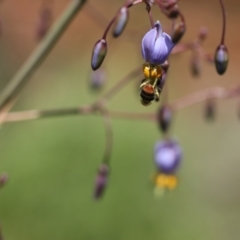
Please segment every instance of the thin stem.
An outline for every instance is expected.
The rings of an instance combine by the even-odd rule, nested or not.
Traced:
[[[0,113],[6,105],[14,99],[16,98],[27,82],[31,76],[47,56],[60,38],[68,26],[79,11],[83,6],[86,0],[74,0],[64,12],[50,30],[49,32],[36,49],[24,64],[10,81],[9,83],[3,91],[0,96]]]
[[[80,107],[77,107],[61,109],[41,110],[37,110],[23,111],[8,113],[4,119],[4,122],[16,122],[30,120],[34,120],[46,118],[55,117],[67,116],[78,115],[84,114],[85,115],[95,112],[95,110],[93,107],[89,106],[84,106]]]
[[[223,45],[224,45],[225,34],[226,28],[226,15],[224,6],[223,1],[224,0],[219,0],[221,6],[222,12],[223,24],[222,31],[222,35],[220,44]]]
[[[150,2],[149,4],[148,0],[144,0],[144,2],[146,5],[146,9],[148,13],[149,18],[151,26],[152,29],[154,26],[154,21],[152,15]]]
[[[113,133],[111,121],[111,117],[107,109],[102,107],[102,108],[99,109],[104,121],[105,128],[106,140],[105,150],[103,159],[103,163],[109,165],[111,157],[112,148],[113,142]]]
[[[104,94],[103,95],[101,99],[99,100],[104,100],[102,99],[108,100],[112,97],[115,96],[116,93],[128,83],[130,82],[130,80],[137,76],[140,72],[141,68],[137,67],[139,68],[137,68],[132,71],[122,79],[118,82]]]
[[[226,98],[235,97],[240,94],[239,89],[239,87],[230,89],[228,90],[224,88],[218,87],[215,87],[207,89],[194,93],[190,94],[182,98],[176,100],[169,104],[174,111],[178,111],[179,110],[187,107],[204,101],[208,99],[215,98]]]
[[[92,105],[79,107],[62,109],[42,110],[35,110],[15,112],[8,113],[3,122],[16,122],[30,120],[34,120],[53,117],[67,116],[76,115],[80,115],[95,114],[103,108],[104,104],[102,101],[100,104],[96,105],[96,104]],[[240,96],[240,85],[228,89],[220,87],[216,87],[210,88],[193,93],[173,101],[169,105],[173,111],[178,111],[189,106],[202,102],[206,100],[215,98],[224,99],[238,97]],[[136,120],[152,120],[156,119],[155,113],[133,113],[113,111],[108,111],[104,108],[105,109],[103,113],[107,112],[108,117],[119,119]]]

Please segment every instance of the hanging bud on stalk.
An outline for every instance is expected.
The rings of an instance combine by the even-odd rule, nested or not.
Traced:
[[[94,47],[92,52],[91,65],[93,70],[97,70],[101,65],[107,53],[107,41],[105,39],[101,39],[97,41]]]
[[[128,8],[124,6],[125,7],[122,7],[119,11],[117,16],[115,22],[113,29],[113,37],[117,38],[118,37],[121,35],[127,24],[129,17],[129,13]]]
[[[217,72],[219,73],[217,74],[223,75],[225,72],[227,68],[229,59],[227,47],[224,45],[222,44],[218,46],[216,50],[214,60]]]
[[[163,133],[166,133],[168,131],[171,124],[172,118],[172,111],[170,107],[166,105],[165,105],[161,107],[158,112],[157,119],[159,127]]]
[[[95,184],[94,195],[94,199],[98,200],[102,196],[107,184],[108,180],[109,170],[109,166],[106,164],[102,164],[99,169],[96,177]]]
[[[174,25],[172,37],[172,42],[175,44],[179,42],[184,34],[186,29],[185,24],[185,23],[181,21],[182,22],[175,23]]]

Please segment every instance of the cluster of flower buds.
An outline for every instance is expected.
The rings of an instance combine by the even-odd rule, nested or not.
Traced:
[[[102,38],[100,39],[96,42],[92,52],[91,65],[91,66],[94,71],[98,69],[102,64],[107,54],[107,42],[106,37],[111,26],[114,24],[112,34],[114,38],[116,38],[120,36],[123,32],[127,24],[129,17],[129,13],[128,6],[122,6],[124,7],[120,8],[116,15],[109,24],[104,33]]]

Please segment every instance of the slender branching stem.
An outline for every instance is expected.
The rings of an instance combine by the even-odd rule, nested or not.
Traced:
[[[104,100],[102,99],[108,100],[114,96],[115,96],[117,92],[118,92],[128,83],[142,72],[141,71],[142,68],[139,67],[135,69],[128,74],[118,82],[104,94],[103,95],[100,100]]]
[[[36,70],[43,61],[51,51],[66,29],[76,15],[83,6],[86,0],[73,0],[71,3],[50,30],[49,32],[36,49],[19,70],[9,82],[9,83],[3,91],[0,96],[0,112],[2,112],[6,105],[13,101],[19,94],[30,78],[30,77]],[[14,105],[12,104],[11,108]],[[9,110],[12,108],[8,109]]]
[[[40,110],[35,110],[14,112],[8,113],[3,122],[15,122],[41,119],[45,118],[66,116],[77,115],[83,115],[96,114],[99,110],[101,113],[102,106],[104,106],[101,101],[97,106],[96,104],[87,106],[77,107],[62,109]],[[218,99],[226,99],[240,97],[240,84],[229,88],[215,87],[210,88],[193,93],[173,101],[168,104],[172,109],[174,111],[178,111],[185,108],[207,100],[215,98]],[[138,120],[152,120],[156,119],[155,113],[141,113],[123,112],[108,110],[107,113],[109,116],[115,119]],[[104,108],[104,113],[106,112],[106,108]]]

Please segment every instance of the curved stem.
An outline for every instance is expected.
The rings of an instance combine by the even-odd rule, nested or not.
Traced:
[[[224,5],[222,0],[219,0],[221,7],[222,11],[223,23],[222,32],[221,43],[219,44],[224,45],[225,34],[226,28],[226,15]]]

